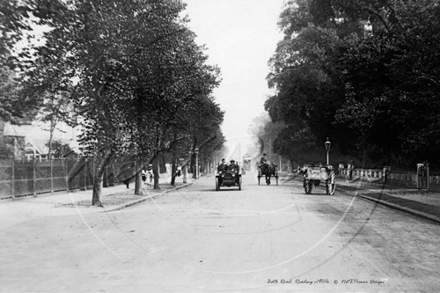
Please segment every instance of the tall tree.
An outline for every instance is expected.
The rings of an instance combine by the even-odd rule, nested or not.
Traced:
[[[46,41],[43,45],[35,46],[33,57],[22,63],[21,68],[25,73],[23,97],[39,100],[44,96],[59,97],[61,93],[67,93],[66,103],[72,104],[76,119],[69,122],[74,125],[78,123],[82,130],[80,141],[85,147],[85,155],[96,161],[97,171],[94,178],[93,205],[100,205],[101,189],[105,167],[117,156],[124,156],[137,162],[134,173],[138,175],[144,164],[158,156],[162,152],[169,150],[172,145],[189,135],[185,132],[174,138],[179,121],[179,115],[183,117],[196,108],[199,100],[207,97],[218,84],[218,68],[204,64],[207,58],[200,46],[195,44],[194,35],[186,26],[187,20],[179,17],[185,6],[180,0],[146,0],[88,0],[84,1],[40,0],[28,0],[37,24],[49,27],[44,36]]]
[[[282,121],[288,126],[282,133],[279,142],[288,142],[308,130],[317,142],[323,142],[326,136],[331,136],[336,148],[345,153],[350,153],[366,162],[371,161],[402,164],[411,164],[426,155],[437,159],[435,143],[438,139],[438,131],[431,131],[438,125],[433,113],[438,111],[438,103],[432,99],[438,89],[438,50],[439,0],[409,1],[373,0],[335,0],[331,1],[311,0],[290,1],[281,15],[279,24],[285,35],[270,62],[271,72],[268,76],[269,85],[278,91],[266,101],[266,108],[274,121]]]
[[[131,156],[136,159],[146,156],[156,156],[164,147],[166,134],[176,112],[196,95],[209,93],[215,85],[217,77],[214,68],[203,65],[205,58],[198,47],[194,43],[194,38],[185,25],[185,20],[180,19],[180,13],[185,7],[180,1],[155,0],[151,1],[132,0],[124,1],[120,0],[104,1],[97,0],[75,1],[30,0],[38,24],[51,27],[45,34],[46,43],[35,48],[35,57],[23,66],[26,71],[25,93],[31,97],[37,97],[49,93],[67,92],[82,129],[81,142],[86,148],[86,154],[97,161],[97,171],[94,179],[93,204],[100,206],[102,178],[105,167],[117,155]]]

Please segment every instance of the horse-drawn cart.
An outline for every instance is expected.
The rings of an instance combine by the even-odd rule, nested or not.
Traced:
[[[276,180],[276,185],[278,185],[278,179],[279,177],[277,165],[273,164],[259,164],[258,169],[258,183],[260,186],[260,178],[264,176],[265,176],[267,186],[268,185],[270,185],[271,181],[271,177],[274,177]]]
[[[333,168],[330,164],[326,167],[315,166],[305,165],[303,171],[304,177],[303,184],[306,194],[311,194],[313,187],[319,187],[320,183],[323,182],[325,183],[326,193],[328,195],[334,195],[335,191],[335,173]]]

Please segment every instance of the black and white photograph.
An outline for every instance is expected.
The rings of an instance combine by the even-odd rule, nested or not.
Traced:
[[[381,292],[434,293],[440,291],[440,0],[0,0],[0,293],[47,293],[118,292],[151,293]]]

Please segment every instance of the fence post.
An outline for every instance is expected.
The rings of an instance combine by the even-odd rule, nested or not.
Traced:
[[[92,164],[92,186],[94,186],[95,182],[95,162],[93,159]]]
[[[35,157],[32,162],[34,163],[32,163],[33,169],[33,196],[35,197],[37,196],[36,189],[36,162]]]
[[[12,172],[11,170],[12,175],[11,180],[11,184],[12,198],[15,199],[15,161],[14,159],[10,160],[12,161],[11,168],[12,166]]]
[[[84,190],[87,190],[87,168],[88,166],[87,161],[88,160],[84,159]]]
[[[50,159],[50,163],[51,177],[51,193],[54,194],[54,188],[53,175],[54,177],[53,170],[53,161],[54,160]]]
[[[430,183],[430,179],[429,168],[429,164],[426,164],[426,168],[427,184],[426,191],[429,191]]]
[[[67,159],[65,160],[63,160],[64,167],[65,173],[66,189],[67,192],[69,189],[69,183],[68,185],[69,181],[68,179],[69,177],[68,166]]]
[[[390,167],[388,166],[384,166],[383,169],[383,183],[386,184],[387,184],[388,178],[389,180],[388,176],[389,178],[389,173]]]

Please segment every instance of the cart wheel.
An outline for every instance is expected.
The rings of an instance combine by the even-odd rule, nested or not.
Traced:
[[[216,187],[216,191],[219,191],[220,187],[219,186],[219,179],[217,176],[215,180]]]
[[[305,184],[305,190],[306,194],[310,194],[312,190],[312,184],[313,183],[309,182]]]

